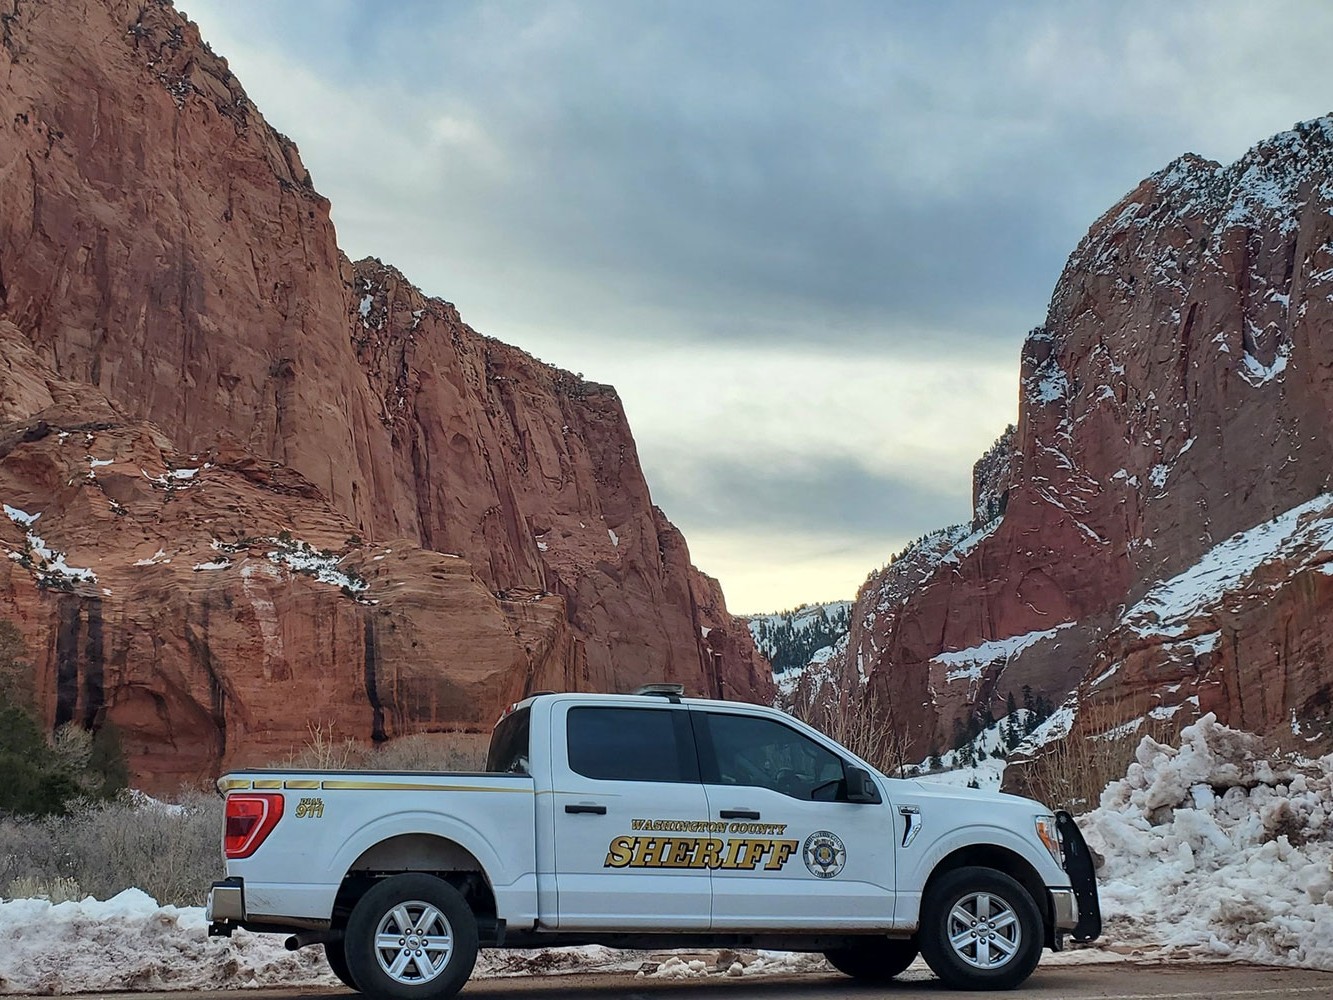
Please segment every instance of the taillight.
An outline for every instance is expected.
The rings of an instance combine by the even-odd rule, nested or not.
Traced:
[[[227,797],[225,809],[224,854],[227,859],[245,859],[254,853],[280,820],[283,808],[283,796],[279,794],[232,794]]]

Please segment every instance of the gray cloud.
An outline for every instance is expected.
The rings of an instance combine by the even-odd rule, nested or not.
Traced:
[[[1209,121],[1182,120],[1212,93],[1226,100],[1210,50],[1246,55],[1255,39],[1211,36],[1222,16],[1197,4],[1164,15],[1158,5],[1033,4],[1021,9],[952,3],[927,5],[766,3],[333,4],[311,19],[307,3],[248,5],[244,12],[316,73],[354,93],[369,93],[405,137],[410,168],[367,155],[358,167],[327,155],[314,162],[316,182],[333,197],[350,239],[387,258],[433,253],[438,284],[473,276],[468,256],[486,257],[509,278],[504,289],[431,287],[467,307],[473,295],[486,316],[497,296],[534,321],[557,300],[590,303],[588,336],[675,337],[765,343],[819,339],[870,350],[915,350],[965,349],[998,339],[1012,346],[1038,321],[1064,257],[1093,218],[1146,174],[1208,136]],[[1308,78],[1304,92],[1254,124],[1249,141],[1333,104],[1331,81]],[[302,143],[318,142],[330,123],[280,123]],[[602,292],[611,285],[619,301],[668,316],[616,315]],[[357,136],[331,134],[330,145],[356,146]],[[1326,23],[1327,12],[1306,4],[1298,10]],[[218,0],[203,7],[220,18]]]
[[[913,538],[942,525],[970,518],[970,507],[955,496],[945,495],[902,477],[875,471],[843,457],[809,458],[777,467],[758,458],[752,463],[724,462],[701,456],[681,474],[659,477],[654,488],[655,499],[669,512],[702,529],[718,532],[741,530],[750,534],[771,532],[777,537],[794,532],[822,538],[833,547],[858,539]],[[873,550],[863,555],[868,564],[881,559],[883,554]]]

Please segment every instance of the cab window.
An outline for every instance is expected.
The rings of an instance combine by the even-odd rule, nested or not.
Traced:
[[[700,778],[687,713],[682,710],[617,707],[574,707],[569,710],[566,725],[568,759],[570,770],[585,777],[600,780],[678,782],[697,782]]]
[[[706,763],[704,781],[714,784],[764,787],[798,799],[832,801],[845,794],[842,758],[794,729],[774,720],[750,716],[710,712],[703,715],[715,758]]]

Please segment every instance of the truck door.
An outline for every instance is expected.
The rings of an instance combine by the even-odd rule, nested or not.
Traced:
[[[707,801],[700,780],[688,709],[671,703],[589,705],[572,702],[553,706],[551,759],[553,784],[557,919],[558,929],[705,929],[709,926],[711,894],[709,870],[699,851],[708,837]]]
[[[724,710],[693,709],[710,819],[725,830],[722,860],[713,870],[712,930],[781,929],[889,929],[894,914],[894,819],[881,787],[878,803],[846,802],[845,758],[804,732],[774,718]]]

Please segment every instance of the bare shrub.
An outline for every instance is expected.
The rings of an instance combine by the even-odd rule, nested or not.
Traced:
[[[372,747],[349,737],[338,738],[333,725],[310,724],[305,745],[301,750],[292,752],[277,766],[298,770],[468,771],[483,770],[489,743],[489,735],[459,731],[444,733],[423,733],[406,736]]]
[[[1143,737],[1149,736],[1163,743],[1174,737],[1178,727],[1168,719],[1154,719],[1148,712],[1106,702],[1094,702],[1081,705],[1072,729],[1067,736],[1041,747],[1036,757],[1012,765],[1006,772],[1005,785],[1055,808],[1079,814],[1096,807],[1102,792],[1111,782],[1123,778]]]
[[[8,888],[22,880],[30,880],[34,883],[48,882],[63,875],[58,847],[44,829],[42,821],[30,818],[0,817],[0,890],[12,896],[19,895]]]
[[[836,683],[829,677],[798,684],[792,695],[789,711],[792,715],[822,732],[886,774],[903,773],[905,765],[905,741],[894,717],[891,700],[882,702],[872,696],[862,683]]]
[[[53,892],[74,891],[105,899],[131,886],[141,889],[163,904],[196,905],[202,902],[210,883],[224,874],[221,857],[222,801],[215,796],[192,792],[176,804],[135,801],[127,796],[113,802],[82,806],[67,816],[51,816],[40,819],[12,818],[0,821],[0,883],[10,895],[33,892],[54,899]]]
[[[308,735],[304,746],[299,750],[293,750],[280,765],[295,770],[343,770],[363,768],[367,766],[366,762],[371,750],[351,737],[337,738],[334,725],[330,723],[327,728],[321,723],[311,723],[307,725]]]
[[[369,758],[367,766],[378,770],[401,771],[479,771],[484,768],[489,742],[489,734],[453,732],[440,734],[426,733],[403,737],[381,745]]]

